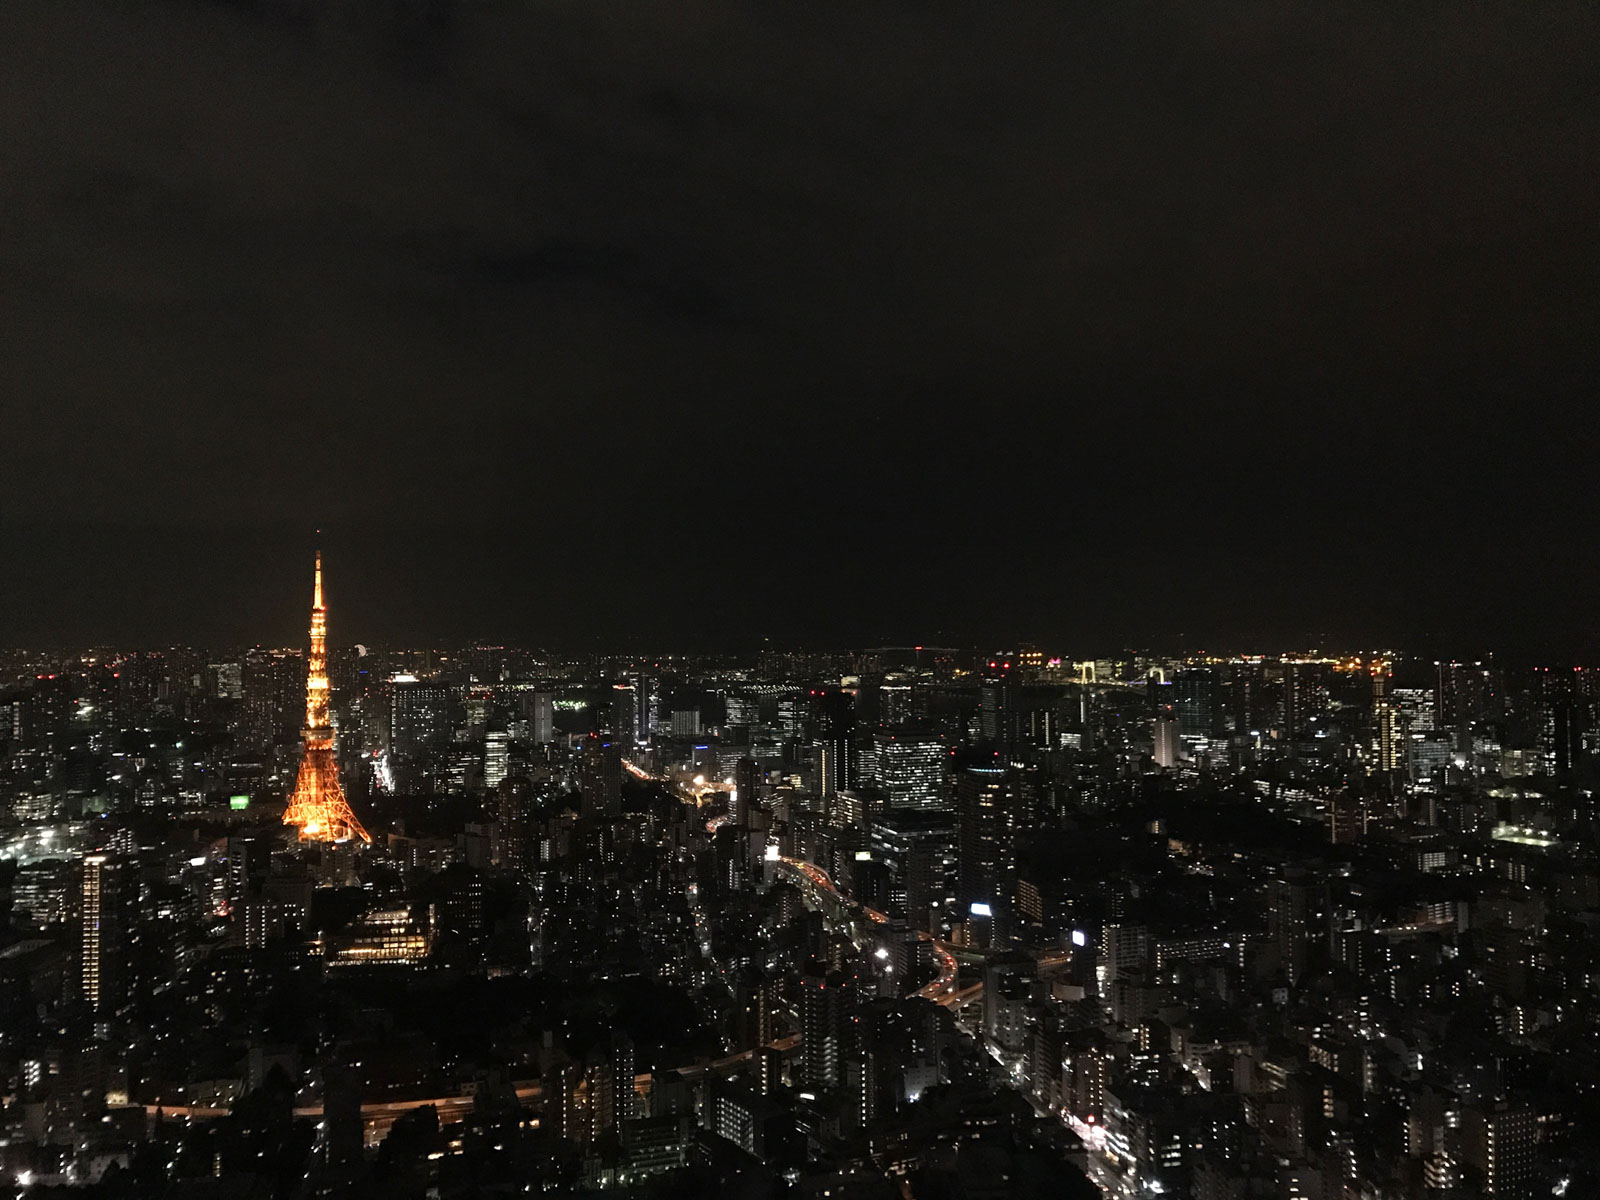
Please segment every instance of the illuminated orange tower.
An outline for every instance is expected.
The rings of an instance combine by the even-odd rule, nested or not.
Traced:
[[[340,783],[329,709],[329,684],[326,666],[326,610],[323,600],[321,554],[317,551],[308,666],[306,724],[303,733],[304,750],[294,791],[284,813],[284,823],[298,827],[300,841],[335,841],[356,837],[370,844],[371,839],[350,808]]]

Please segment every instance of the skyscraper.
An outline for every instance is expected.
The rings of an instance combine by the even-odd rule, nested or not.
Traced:
[[[802,1084],[819,1090],[839,1086],[843,1077],[842,1056],[846,1031],[845,977],[841,973],[828,971],[824,963],[813,961],[801,979],[800,1014],[801,1034],[800,1076]]]
[[[596,714],[600,720],[607,722],[606,726],[622,746],[631,748],[636,744],[635,727],[637,707],[631,685],[619,683],[612,686],[608,713]]]
[[[1549,769],[1559,772],[1572,771],[1580,765],[1583,755],[1588,719],[1587,705],[1579,698],[1564,698],[1551,703],[1547,720],[1548,751],[1546,757]]]
[[[510,736],[507,730],[489,730],[485,736],[484,782],[486,787],[497,787],[506,777],[509,771]]]
[[[613,738],[604,738],[592,732],[584,744],[580,761],[580,788],[583,799],[583,811],[586,816],[615,815],[621,812],[621,748]]]
[[[1173,687],[1175,701],[1174,708],[1179,721],[1181,734],[1193,737],[1210,737],[1213,732],[1213,697],[1216,687],[1214,672],[1208,668],[1189,668],[1177,672]]]
[[[1302,736],[1311,722],[1326,712],[1328,697],[1326,665],[1318,662],[1289,659],[1283,662],[1283,731],[1290,740]]]
[[[911,683],[897,681],[881,685],[878,690],[879,724],[886,727],[897,727],[907,724],[912,720],[914,712],[914,695]]]
[[[1440,726],[1447,729],[1467,728],[1483,717],[1493,688],[1493,676],[1483,662],[1469,662],[1442,661],[1437,663],[1437,719]]]
[[[1227,663],[1216,696],[1221,705],[1220,720],[1220,731],[1240,735],[1262,729],[1265,724],[1267,691],[1264,665],[1258,660],[1243,660]]]
[[[1276,947],[1281,967],[1291,981],[1297,981],[1305,969],[1311,948],[1321,938],[1326,937],[1328,925],[1329,888],[1325,881],[1297,868],[1291,868],[1268,882],[1266,892],[1268,939]]]
[[[105,897],[105,875],[110,861],[103,855],[91,855],[84,859],[81,892],[81,932],[80,965],[81,990],[85,1000],[92,1008],[99,1010],[102,1000],[104,935],[102,909]]]
[[[1164,710],[1158,713],[1154,722],[1154,735],[1153,758],[1156,766],[1169,770],[1176,767],[1181,756],[1179,740],[1179,722],[1172,706],[1164,706]]]
[[[533,826],[535,797],[532,783],[523,776],[508,776],[496,787],[492,808],[498,828],[498,862],[500,866],[531,875],[537,863],[538,854],[537,835]]]
[[[316,556],[307,681],[306,725],[303,731],[303,754],[295,787],[284,813],[284,823],[298,827],[300,840],[333,841],[356,838],[369,843],[371,839],[350,808],[340,784],[329,705],[329,686],[326,664],[326,608],[323,601],[321,551]]]
[[[734,803],[735,823],[741,827],[749,828],[751,810],[759,803],[762,774],[759,762],[750,756],[741,756],[736,760],[734,775],[735,784]]]
[[[532,701],[532,737],[535,744],[543,745],[554,741],[554,693],[541,691],[533,694]]]
[[[955,862],[953,829],[949,812],[895,808],[872,822],[871,847],[874,860],[887,868],[890,878],[889,904],[904,911],[908,920],[919,928],[928,928],[930,920],[930,904],[948,897],[950,869]]]
[[[1015,773],[1002,766],[968,766],[957,775],[958,900],[967,912],[974,904],[991,910],[1009,897],[1014,866],[1014,838],[1021,821],[1020,782]]]
[[[1398,702],[1390,692],[1390,678],[1387,663],[1379,663],[1374,666],[1372,677],[1373,715],[1376,734],[1378,770],[1388,773],[1403,770],[1407,765],[1404,721]]]
[[[388,738],[390,753],[400,758],[409,759],[430,751],[439,751],[449,743],[458,707],[455,694],[449,685],[439,680],[419,679],[407,673],[392,677],[388,684],[389,702]]]
[[[815,693],[813,709],[816,722],[816,744],[820,751],[821,781],[819,790],[825,796],[841,790],[854,789],[858,784],[858,765],[854,741],[856,720],[854,695],[840,689],[828,688]]]
[[[889,796],[889,806],[897,808],[948,809],[944,780],[945,765],[950,753],[941,739],[932,735],[880,730],[873,735],[875,785]]]
[[[656,680],[643,674],[635,674],[632,678],[632,700],[634,708],[632,723],[635,746],[648,744],[654,731],[656,712]]]
[[[83,859],[80,889],[80,949],[79,974],[81,993],[86,1003],[96,1012],[117,1008],[127,982],[122,969],[131,907],[126,893],[129,883],[128,864],[112,855],[91,853]]]
[[[288,739],[294,728],[304,689],[305,665],[299,652],[255,650],[248,655],[241,667],[242,713],[243,735],[247,745],[258,750]]]
[[[1004,750],[1010,747],[1015,718],[1014,705],[1015,699],[1014,690],[1007,677],[986,678],[980,690],[980,736],[983,744]]]

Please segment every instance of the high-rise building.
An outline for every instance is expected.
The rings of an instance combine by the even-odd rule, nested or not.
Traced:
[[[73,888],[69,859],[46,859],[25,864],[15,875],[12,888],[12,920],[31,929],[42,929],[68,921],[72,911]]]
[[[521,776],[507,776],[496,788],[492,806],[498,834],[496,860],[500,866],[531,875],[537,863],[538,853],[536,831],[533,827],[535,795],[531,781]]]
[[[813,693],[813,713],[816,726],[816,745],[820,751],[819,764],[821,768],[819,789],[825,797],[837,791],[855,788],[860,783],[857,756],[854,743],[856,724],[854,694],[840,689],[828,688]]]
[[[1437,728],[1435,694],[1432,688],[1392,688],[1391,692],[1400,710],[1408,734],[1431,733]]]
[[[754,969],[746,969],[733,983],[733,1042],[740,1049],[752,1050],[771,1043],[776,1038],[778,1014],[781,1008],[778,981]]]
[[[1376,738],[1376,760],[1378,769],[1386,773],[1406,770],[1407,765],[1407,749],[1403,716],[1399,703],[1390,691],[1390,677],[1387,664],[1380,663],[1374,666],[1372,676],[1373,716]]]
[[[614,1128],[638,1116],[639,1108],[636,1086],[634,1045],[625,1033],[614,1032],[608,1045],[595,1045],[582,1062],[570,1062],[547,1071],[543,1081],[546,1126],[563,1139],[580,1145],[594,1142]]]
[[[1099,952],[1100,962],[1105,968],[1107,980],[1114,981],[1144,968],[1150,959],[1149,931],[1146,926],[1113,922],[1102,926]]]
[[[1177,766],[1181,757],[1179,738],[1179,722],[1172,708],[1168,706],[1156,716],[1154,723],[1154,738],[1153,759],[1157,767],[1170,770]]]
[[[775,722],[785,737],[800,738],[804,735],[805,728],[811,712],[810,695],[803,693],[780,695],[776,702]]]
[[[990,678],[981,685],[979,703],[979,727],[981,740],[986,745],[1004,750],[1010,746],[1015,718],[1015,690],[1008,678]]]
[[[235,700],[242,700],[244,695],[242,662],[234,661],[224,661],[209,664],[208,669],[215,696],[222,699]]]
[[[980,742],[1005,755],[1020,746],[1052,746],[1058,743],[1056,696],[1052,690],[1022,685],[1013,671],[1013,662],[1009,657],[989,660],[989,668],[980,688],[978,721]]]
[[[613,816],[621,812],[621,748],[615,739],[591,733],[585,742],[580,758],[580,789],[582,794],[584,814],[588,816]]]
[[[636,1050],[634,1043],[623,1030],[612,1032],[608,1065],[613,1075],[615,1119],[618,1124],[635,1119],[641,1115],[641,1104],[637,1089]]]
[[[1115,1056],[1107,1049],[1102,1031],[1094,1029],[1071,1031],[1066,1037],[1063,1055],[1062,1086],[1065,1107],[1079,1120],[1093,1123],[1103,1120],[1105,1094]]]
[[[440,680],[422,680],[406,673],[392,677],[389,686],[389,749],[394,756],[410,759],[428,752],[441,750],[449,743],[455,722],[456,701],[452,687]]]
[[[1353,844],[1360,841],[1366,834],[1368,822],[1368,807],[1364,799],[1347,791],[1327,797],[1327,811],[1328,841],[1336,845]]]
[[[510,734],[504,730],[489,730],[485,736],[484,781],[485,786],[491,788],[497,787],[507,776],[509,769],[510,747]]]
[[[535,744],[544,745],[554,742],[554,693],[541,691],[533,694],[532,701],[532,739]]]
[[[1188,668],[1177,673],[1173,682],[1174,709],[1179,721],[1181,735],[1192,737],[1210,737],[1213,732],[1213,696],[1216,686],[1215,674],[1208,668]]]
[[[632,747],[635,743],[634,723],[636,718],[636,709],[631,686],[623,683],[612,684],[608,701],[602,705],[603,711],[596,714],[597,720],[602,728],[615,736],[624,747]]]
[[[329,1165],[340,1165],[361,1161],[364,1129],[361,1111],[364,1086],[364,1078],[359,1066],[345,1063],[330,1063],[324,1071],[324,1156]]]
[[[1268,723],[1268,695],[1264,665],[1259,660],[1246,660],[1227,663],[1214,698],[1220,702],[1219,731],[1241,735],[1262,730]]]
[[[979,905],[984,913],[991,913],[1011,895],[1015,863],[1014,839],[1024,819],[1020,779],[1013,770],[998,766],[967,766],[957,773],[956,791],[958,858],[958,901],[966,912]]]
[[[830,825],[836,829],[865,833],[870,825],[870,815],[869,798],[860,791],[848,789],[833,792],[828,798],[827,811]]]
[[[888,796],[890,808],[949,809],[944,776],[950,754],[942,740],[934,736],[891,730],[880,730],[874,733],[874,784]]]
[[[641,673],[635,673],[631,680],[631,700],[634,707],[632,722],[634,745],[647,745],[655,732],[656,718],[656,680]]]
[[[1462,1115],[1464,1160],[1477,1171],[1483,1196],[1495,1200],[1528,1200],[1532,1196],[1536,1169],[1537,1117],[1530,1108],[1498,1103],[1492,1107],[1471,1108]]]
[[[1304,972],[1312,945],[1328,936],[1329,889],[1326,883],[1298,869],[1290,868],[1267,884],[1268,939],[1275,945],[1282,968],[1292,982]]]
[[[1576,769],[1581,764],[1588,723],[1588,706],[1581,698],[1572,697],[1558,700],[1550,705],[1548,720],[1548,768],[1557,772],[1567,772]]]
[[[84,858],[81,891],[81,908],[80,980],[83,997],[90,1007],[97,1010],[101,1007],[104,976],[102,957],[105,946],[105,932],[102,913],[106,887],[106,874],[111,862],[105,855],[91,855]]]
[[[266,837],[246,833],[229,835],[226,842],[226,859],[228,875],[227,893],[230,902],[237,902],[254,893],[259,892],[269,872],[272,844]]]
[[[303,703],[305,682],[305,663],[301,653],[281,650],[256,650],[247,655],[241,669],[243,735],[246,745],[258,750],[287,739],[292,734]]]
[[[741,756],[735,761],[734,776],[734,818],[737,825],[743,828],[749,828],[751,810],[759,803],[762,774],[759,762],[750,756]]]
[[[300,840],[337,841],[355,837],[367,843],[372,840],[351,810],[340,783],[329,704],[329,685],[326,666],[326,608],[323,601],[321,551],[316,556],[307,681],[306,724],[303,734],[303,754],[295,787],[284,812],[284,823],[298,827]]]
[[[127,983],[124,968],[132,905],[128,894],[133,882],[129,864],[115,855],[89,854],[83,858],[79,900],[80,930],[79,980],[82,998],[97,1013],[116,1008],[124,995]]]
[[[1312,722],[1326,713],[1329,699],[1329,692],[1327,684],[1328,669],[1325,663],[1290,659],[1283,663],[1283,693],[1282,697],[1283,729],[1286,736],[1292,739],[1303,736]]]
[[[1481,661],[1469,662],[1441,661],[1436,664],[1437,679],[1436,708],[1438,724],[1444,729],[1466,729],[1484,717],[1495,687],[1491,670]]]
[[[801,1034],[800,1081],[803,1085],[820,1090],[839,1086],[843,1079],[843,1055],[847,1031],[846,1010],[847,981],[842,973],[828,971],[824,963],[813,961],[801,978],[800,1013]]]
[[[955,856],[951,849],[953,838],[952,820],[948,812],[899,808],[890,811],[872,822],[871,849],[875,861],[882,863],[889,872],[890,906],[904,912],[908,921],[920,929],[930,927],[930,907],[949,896]]]
[[[894,728],[906,725],[914,718],[914,695],[911,683],[897,682],[884,682],[878,689],[879,723],[883,727]]]
[[[1460,1173],[1454,1160],[1449,1154],[1437,1152],[1428,1156],[1424,1161],[1423,1187],[1431,1194],[1447,1194],[1458,1189]]]

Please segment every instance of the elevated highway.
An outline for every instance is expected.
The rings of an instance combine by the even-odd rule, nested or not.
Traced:
[[[436,1108],[441,1126],[464,1120],[474,1109],[478,1098],[472,1093],[455,1093],[439,1096],[365,1102],[360,1108],[368,1145],[381,1141],[395,1121],[407,1113],[430,1106]],[[206,1106],[150,1104],[143,1106],[147,1120],[200,1121],[219,1119],[230,1115],[230,1109]],[[714,1060],[706,1060],[676,1068],[677,1072],[692,1078],[734,1067],[750,1059],[756,1051],[748,1050]],[[542,1098],[542,1084],[537,1080],[516,1081],[513,1086],[518,1103],[535,1107]],[[324,1117],[324,1105],[296,1106],[292,1111],[295,1118],[319,1121]],[[787,1055],[799,1046],[799,1034],[791,1034],[772,1043],[772,1047]],[[652,1074],[647,1072],[636,1075],[635,1088],[645,1090],[651,1086]]]
[[[814,864],[793,857],[782,857],[777,860],[780,871],[799,885],[803,893],[835,924],[847,928],[857,940],[871,933],[872,926],[888,923],[886,914],[847,897],[837,889],[827,872]],[[917,930],[917,938],[931,946],[939,962],[940,972],[935,980],[911,993],[912,996],[928,999],[947,1007],[955,1008],[977,999],[982,993],[981,981],[958,990],[959,964],[953,946],[935,938],[929,931]]]

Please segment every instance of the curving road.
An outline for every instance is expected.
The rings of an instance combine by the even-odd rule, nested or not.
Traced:
[[[911,996],[932,1000],[946,1007],[958,1007],[978,998],[982,992],[982,982],[976,982],[963,989],[956,988],[959,972],[959,965],[949,944],[935,938],[929,931],[917,930],[919,940],[931,944],[940,961],[940,975],[932,982],[913,992]],[[858,911],[873,923],[882,924],[889,920],[885,914],[851,899],[838,890],[825,870],[804,860],[785,856],[778,859],[779,863],[793,872],[814,888],[825,893],[846,911]]]
[[[935,938],[929,931],[917,930],[918,939],[931,944],[940,962],[940,974],[935,980],[910,994],[915,997],[929,999],[947,1007],[958,1007],[978,998],[982,992],[981,981],[962,989],[956,989],[960,968],[950,945]],[[818,891],[827,894],[843,911],[859,913],[875,924],[886,924],[889,918],[882,912],[860,903],[840,892],[826,871],[806,860],[785,856],[778,859],[779,863]],[[623,767],[640,779],[664,781],[666,777],[652,774],[626,758]],[[705,822],[706,833],[713,834],[731,818],[730,814],[722,814]]]

